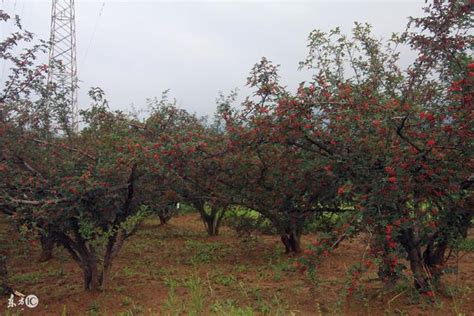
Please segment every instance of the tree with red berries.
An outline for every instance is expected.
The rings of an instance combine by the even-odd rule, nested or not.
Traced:
[[[280,235],[287,253],[297,253],[301,251],[301,235],[307,218],[325,212],[342,212],[342,206],[335,197],[339,181],[332,173],[331,167],[323,155],[318,159],[312,159],[311,153],[301,147],[289,146],[289,138],[309,132],[313,127],[304,123],[309,117],[297,112],[298,102],[279,85],[277,67],[264,58],[252,70],[247,84],[256,90],[254,97],[246,99],[242,111],[236,111],[227,106],[221,109],[222,115],[226,123],[228,138],[227,152],[232,155],[235,166],[231,175],[233,196],[237,197],[239,204],[258,212],[268,219]],[[288,120],[282,120],[282,115],[288,115]]]
[[[357,24],[350,39],[336,29],[327,34],[314,30],[309,37],[309,57],[300,65],[316,71],[312,82],[301,86],[291,103],[281,97],[275,111],[280,117],[280,121],[288,127],[283,133],[286,143],[298,150],[302,148],[316,160],[325,159],[341,184],[337,191],[340,199],[356,207],[362,228],[374,235],[372,255],[380,261],[380,276],[387,280],[393,280],[404,268],[397,258],[408,259],[415,286],[422,292],[429,292],[441,275],[451,249],[466,236],[472,217],[472,136],[472,105],[473,65],[469,52],[472,47],[472,35],[468,34],[470,6],[460,1],[436,2],[426,8],[427,16],[420,18],[411,18],[407,31],[400,35],[394,35],[386,45],[371,36],[369,26]],[[395,48],[405,44],[420,54],[406,70],[399,66],[399,54]],[[291,123],[296,117],[307,127],[305,133]]]

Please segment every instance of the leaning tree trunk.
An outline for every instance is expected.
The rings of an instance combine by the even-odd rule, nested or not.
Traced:
[[[126,238],[126,233],[123,231],[119,231],[116,235],[109,237],[109,238],[105,254],[104,259],[102,274],[100,280],[102,289],[106,289],[108,285],[108,282],[113,260],[118,254],[124,243]]]

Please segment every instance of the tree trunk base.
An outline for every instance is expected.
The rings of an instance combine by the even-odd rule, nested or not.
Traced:
[[[9,287],[8,276],[7,268],[6,263],[6,259],[5,257],[0,255],[0,296],[3,295],[8,295],[12,293],[13,292],[11,288]]]
[[[285,248],[287,254],[293,253],[296,254],[301,252],[300,239],[300,237],[293,234],[284,234],[280,236]]]
[[[38,259],[39,262],[45,262],[51,260],[53,257],[53,251],[55,243],[55,239],[50,236],[41,236],[40,240],[41,244],[42,251],[39,258]]]

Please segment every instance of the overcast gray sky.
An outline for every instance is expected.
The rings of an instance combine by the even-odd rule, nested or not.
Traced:
[[[215,108],[215,100],[220,90],[226,93],[238,87],[241,95],[247,93],[244,87],[250,68],[264,56],[281,66],[280,71],[282,82],[294,89],[298,83],[311,77],[310,73],[297,71],[298,63],[307,55],[306,40],[310,31],[317,28],[326,31],[339,25],[345,33],[349,32],[355,21],[373,24],[375,35],[388,38],[392,32],[402,31],[409,16],[422,14],[423,0],[389,1],[284,1],[80,1],[76,0],[77,63],[80,82],[79,102],[82,109],[90,103],[86,92],[92,85],[105,89],[112,109],[120,109],[143,108],[146,98],[160,96],[163,90],[171,88],[171,96],[176,97],[181,107],[201,115],[211,115]],[[0,7],[10,14],[19,14],[25,28],[33,32],[40,38],[47,40],[49,36],[51,1],[1,0]],[[13,28],[2,23],[0,35],[3,39]],[[3,82],[8,72],[4,71]]]

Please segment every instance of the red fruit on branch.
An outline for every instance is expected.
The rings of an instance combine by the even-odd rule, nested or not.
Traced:
[[[325,170],[329,172],[333,171],[333,167],[330,165],[328,165],[324,167],[324,171]]]
[[[344,186],[340,186],[337,191],[337,194],[340,195],[340,196],[345,194],[345,188]]]
[[[396,173],[393,167],[389,166],[385,167],[385,170],[387,174],[391,176],[395,176],[396,174]]]
[[[388,248],[392,249],[396,248],[396,244],[397,245],[395,242],[391,241],[388,243]]]

